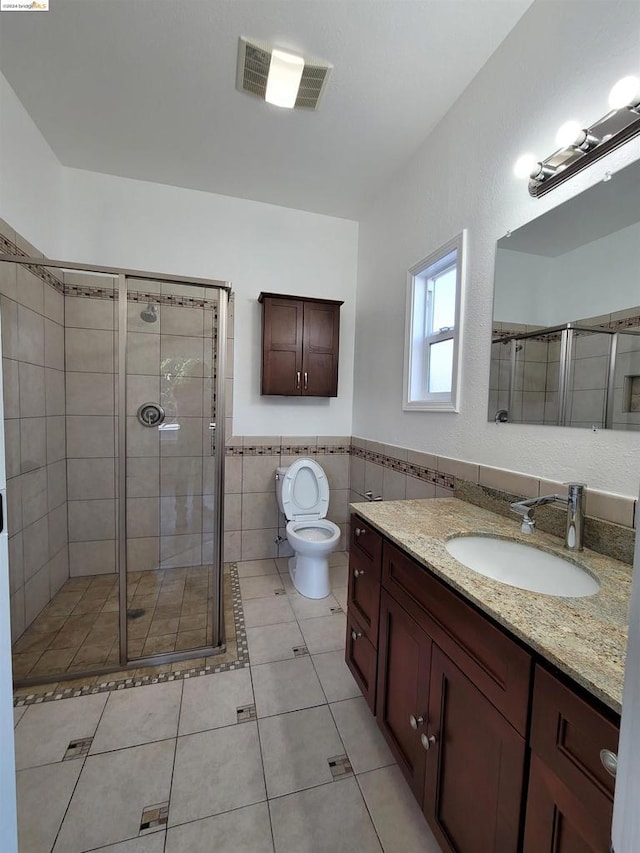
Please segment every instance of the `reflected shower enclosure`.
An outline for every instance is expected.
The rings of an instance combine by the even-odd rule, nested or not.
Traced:
[[[16,684],[56,681],[215,654],[224,650],[221,535],[224,444],[222,408],[228,286],[224,283],[0,255],[3,281],[15,276],[16,287],[1,294],[9,546],[14,674]]]

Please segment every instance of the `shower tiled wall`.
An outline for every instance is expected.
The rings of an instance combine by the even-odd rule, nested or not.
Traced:
[[[61,282],[43,268],[38,274],[20,265],[1,263],[0,268],[0,310],[2,321],[2,341],[7,490],[7,525],[9,537],[9,560],[12,636],[16,640],[69,577],[67,537],[67,501],[65,451],[64,330],[64,301]],[[0,220],[0,249],[3,253],[42,256]]]
[[[328,519],[338,524],[342,533],[338,549],[346,549],[348,540],[348,510],[349,496],[350,438],[343,436],[292,437],[288,436],[247,436],[243,438],[232,438],[227,442],[225,472],[225,519],[224,552],[225,560],[247,560],[289,556],[292,552],[286,540],[286,520],[279,511],[276,498],[275,477],[277,467],[290,465],[296,459],[307,456],[315,459],[325,471],[331,492]],[[278,537],[284,540],[278,545],[275,541]]]
[[[64,273],[66,287],[65,306],[66,423],[67,429],[67,476],[68,488],[70,576],[78,576],[114,573],[116,569],[116,457],[117,343],[117,281],[116,277],[77,273]],[[79,295],[90,290],[95,294],[102,291],[104,298]]]

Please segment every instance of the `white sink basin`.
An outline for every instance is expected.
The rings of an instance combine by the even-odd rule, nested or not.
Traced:
[[[454,558],[467,567],[483,575],[508,585],[535,592],[561,597],[584,597],[592,595],[599,591],[601,585],[584,569],[558,556],[518,542],[478,535],[456,537],[446,542],[446,549]]]

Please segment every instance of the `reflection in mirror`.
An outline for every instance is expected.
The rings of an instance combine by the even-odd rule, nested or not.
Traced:
[[[488,418],[492,421],[640,430],[640,262],[637,249],[640,242],[640,160],[617,173],[611,180],[598,184],[498,241],[496,259]]]

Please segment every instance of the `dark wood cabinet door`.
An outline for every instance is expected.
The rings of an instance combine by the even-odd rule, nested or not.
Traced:
[[[347,633],[345,647],[345,660],[371,710],[375,714],[376,702],[377,651],[367,638],[365,633],[350,609],[347,614]]]
[[[393,598],[383,591],[381,596],[377,704],[377,721],[390,747],[418,800],[422,800],[426,751],[421,747],[420,736],[427,728],[428,689],[432,641],[417,624]],[[411,727],[412,716],[417,728]]]
[[[332,397],[337,395],[339,339],[339,306],[326,303],[305,302],[303,326],[302,395]]]
[[[302,370],[303,302],[289,299],[274,299],[267,296],[263,302],[263,345],[262,394],[281,395],[302,395]]]
[[[591,811],[580,799],[580,791],[573,791],[552,772],[534,752],[531,761],[529,784],[527,799],[524,844],[523,853],[610,853],[611,819],[602,820],[602,814]]]
[[[432,654],[429,701],[429,722],[425,736],[432,739],[427,752],[424,812],[443,850],[458,853],[514,853],[518,849],[525,752],[525,741],[486,698],[438,647],[434,645]]]

